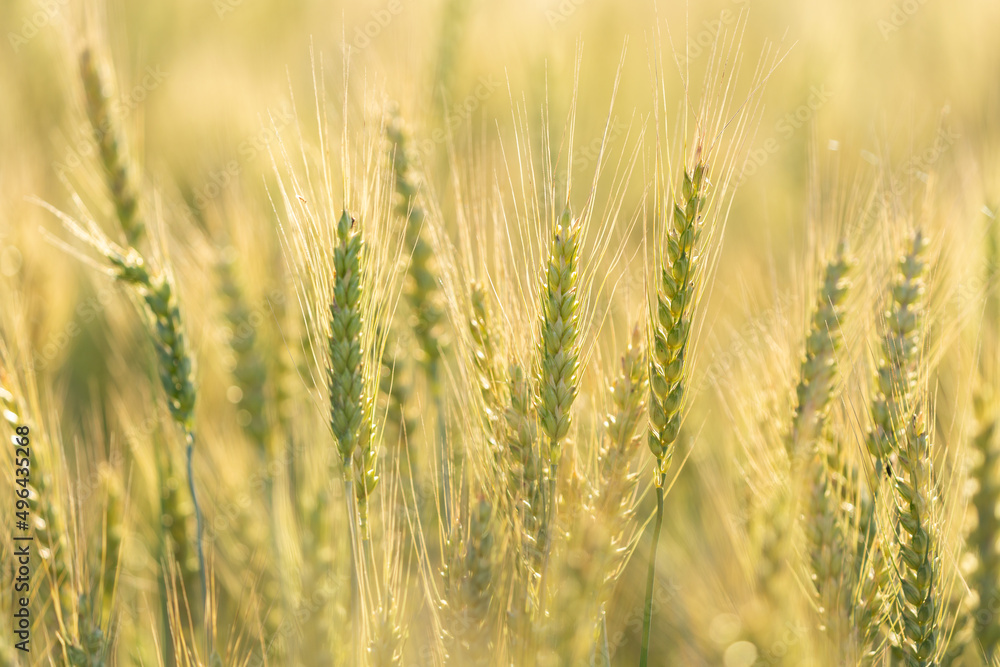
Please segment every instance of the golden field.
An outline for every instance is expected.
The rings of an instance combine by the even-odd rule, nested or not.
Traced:
[[[680,3],[573,0],[195,1],[7,0],[0,10],[0,371],[3,525],[0,663],[15,665],[989,665],[1000,664],[1000,432],[1000,222],[1000,45],[1000,7],[991,2],[730,0]]]

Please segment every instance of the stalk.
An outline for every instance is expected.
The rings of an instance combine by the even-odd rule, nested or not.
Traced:
[[[542,450],[542,460],[548,471],[547,489],[543,497],[542,525],[539,534],[542,550],[540,589],[541,599],[544,600],[546,571],[556,510],[557,478],[562,446],[569,433],[572,421],[571,408],[578,393],[579,341],[577,278],[581,228],[579,219],[574,219],[568,208],[558,220],[550,247],[550,255],[545,274],[545,288],[542,305],[542,324],[538,356],[539,364],[537,408],[540,428],[546,439],[546,446]]]
[[[368,528],[368,499],[378,484],[376,469],[377,453],[372,444],[372,400],[366,386],[366,372],[362,341],[363,322],[362,311],[363,281],[362,266],[365,249],[362,234],[352,218],[345,209],[338,221],[336,231],[338,244],[334,251],[334,269],[335,273],[328,331],[328,363],[327,376],[330,406],[330,426],[337,444],[345,490],[346,508],[350,533],[352,573],[351,618],[357,619],[360,600],[362,564],[359,560],[361,544],[367,542]]]
[[[643,628],[640,653],[640,667],[647,667],[649,655],[649,644],[651,627],[653,592],[655,584],[656,547],[659,541],[663,515],[663,497],[664,493],[663,486],[658,484],[655,489],[657,502],[652,545],[652,552],[647,572],[646,587],[644,603]]]
[[[663,511],[663,486],[680,430],[684,393],[683,374],[690,330],[692,305],[696,294],[698,257],[693,251],[701,231],[707,166],[699,161],[692,171],[685,170],[680,201],[674,204],[667,237],[666,256],[660,258],[660,279],[657,289],[657,307],[651,333],[649,367],[649,424],[648,445],[656,461],[655,480],[657,495],[657,506],[646,593],[640,666],[648,665],[648,641],[651,623],[656,554]]]

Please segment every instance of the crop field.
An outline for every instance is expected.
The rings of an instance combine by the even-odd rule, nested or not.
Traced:
[[[1000,3],[932,0],[331,0],[2,0],[0,21],[0,665],[535,667],[1000,666]]]

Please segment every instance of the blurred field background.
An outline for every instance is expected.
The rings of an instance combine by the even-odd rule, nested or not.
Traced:
[[[169,3],[5,0],[0,12],[0,283],[6,373],[38,383],[30,421],[48,424],[53,500],[62,504],[77,593],[104,577],[108,510],[116,501],[125,520],[115,602],[95,617],[118,622],[104,664],[158,664],[175,659],[161,609],[154,502],[187,487],[179,453],[165,465],[152,453],[179,447],[161,408],[145,330],[119,287],[59,245],[78,246],[55,217],[31,198],[71,211],[75,191],[98,221],[114,218],[93,150],[76,57],[90,43],[114,69],[118,113],[150,228],[162,227],[197,365],[199,442],[195,462],[207,521],[225,514],[228,524],[208,549],[223,604],[214,648],[194,639],[201,664],[341,664],[331,658],[273,653],[266,647],[284,591],[308,587],[268,573],[269,534],[290,563],[295,529],[269,525],[254,444],[256,418],[269,430],[324,446],[308,377],[282,349],[302,332],[293,274],[277,225],[286,218],[273,156],[280,136],[290,149],[316,142],[314,76],[320,76],[332,110],[344,104],[343,55],[350,48],[350,104],[363,117],[365,87],[384,104],[396,103],[421,153],[420,166],[443,232],[460,244],[459,194],[487,220],[494,212],[491,183],[515,162],[508,151],[522,112],[533,143],[547,132],[559,148],[570,113],[575,111],[574,182],[589,183],[606,131],[610,155],[638,156],[623,191],[613,244],[625,259],[599,261],[617,290],[593,295],[594,349],[577,409],[596,430],[607,383],[646,304],[645,239],[657,229],[650,219],[657,85],[652,65],[663,54],[663,92],[670,129],[683,113],[685,81],[677,65],[686,60],[695,99],[717,35],[740,31],[745,63],[736,87],[745,95],[758,55],[769,43],[782,57],[761,92],[762,108],[752,127],[712,286],[700,306],[703,327],[688,396],[690,407],[671,472],[681,471],[667,498],[650,653],[654,664],[838,664],[813,641],[807,602],[792,607],[787,635],[746,653],[752,626],[766,612],[749,581],[755,498],[770,492],[776,434],[788,416],[809,319],[823,269],[845,229],[858,258],[842,385],[857,391],[833,408],[855,460],[861,461],[881,293],[906,235],[868,202],[882,188],[933,204],[922,213],[939,263],[932,272],[929,366],[922,378],[933,413],[948,514],[939,531],[951,539],[974,523],[964,480],[976,420],[972,398],[997,328],[982,274],[1000,195],[1000,4],[984,0],[950,3],[933,0],[614,2],[603,0],[397,0],[344,2],[237,0],[179,0]],[[612,665],[638,661],[651,512],[649,453],[641,444],[634,549],[606,610]],[[404,558],[401,607],[407,630],[397,665],[445,662],[417,572],[437,567],[412,554]],[[266,409],[247,404],[239,376],[239,321],[250,321],[269,383]],[[58,630],[39,619],[30,664],[63,664],[69,654]],[[412,419],[429,421],[430,389],[416,382]],[[242,304],[226,299],[225,266],[231,266]],[[957,664],[985,664],[973,641]],[[407,484],[388,474],[377,493]],[[465,372],[457,370],[448,391],[460,394]],[[84,629],[67,621],[62,630],[80,641]],[[958,556],[947,561],[948,573],[964,572]],[[609,120],[609,106],[620,66],[620,85]],[[414,340],[396,342],[405,360]],[[8,576],[9,540],[0,550]],[[563,655],[550,664],[581,664]]]

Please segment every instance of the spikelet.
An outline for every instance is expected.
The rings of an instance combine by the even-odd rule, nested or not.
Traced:
[[[700,162],[691,171],[685,170],[680,201],[672,206],[665,256],[661,258],[660,277],[656,293],[657,300],[650,343],[649,376],[650,388],[648,445],[656,460],[656,484],[662,488],[673,454],[673,446],[679,434],[684,395],[684,364],[691,324],[691,306],[695,296],[699,256],[694,250],[700,234],[707,181],[707,166]]]
[[[787,570],[793,547],[792,538],[793,498],[790,488],[781,486],[767,495],[754,513],[754,519],[751,525],[751,534],[757,550],[757,589],[775,607],[774,611],[778,612],[777,605],[788,598],[788,584]]]
[[[125,249],[111,241],[91,222],[86,229],[67,216],[48,206],[72,233],[98,251],[104,258],[116,279],[131,288],[140,301],[157,357],[160,381],[165,393],[170,414],[185,435],[189,490],[197,525],[195,543],[201,580],[201,595],[204,600],[207,596],[206,573],[201,541],[202,520],[193,477],[193,455],[195,436],[193,419],[196,396],[193,357],[188,349],[182,318],[171,274],[150,265],[135,247],[144,236],[144,225],[138,217],[136,192],[129,181],[125,158],[111,118],[104,83],[90,50],[85,48],[80,57],[80,71],[87,97],[87,112],[94,130],[121,228],[127,241]]]
[[[137,196],[128,165],[128,160],[121,134],[111,113],[112,103],[107,94],[107,90],[94,55],[89,48],[83,50],[79,57],[79,67],[86,99],[85,107],[98,148],[98,154],[106,176],[107,183],[120,225],[130,246],[135,246],[144,236],[145,226],[139,215]]]

